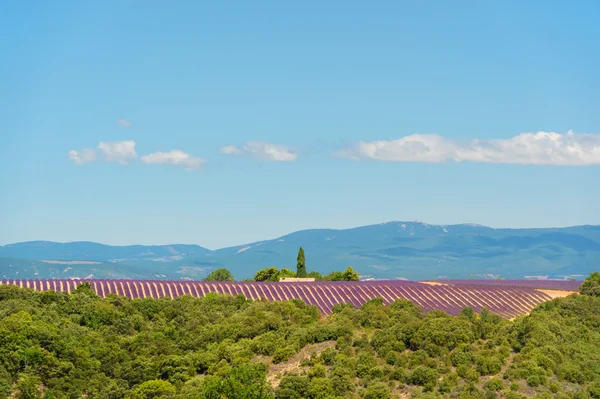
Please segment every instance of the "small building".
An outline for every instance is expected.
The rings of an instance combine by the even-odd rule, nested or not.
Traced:
[[[284,277],[280,278],[279,282],[314,282],[315,280],[315,278],[303,278],[287,277]]]

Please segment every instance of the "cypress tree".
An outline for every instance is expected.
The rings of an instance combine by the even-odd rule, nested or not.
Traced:
[[[300,247],[297,258],[297,277],[302,278],[306,278],[307,274],[305,262],[305,258],[304,251],[302,247]]]

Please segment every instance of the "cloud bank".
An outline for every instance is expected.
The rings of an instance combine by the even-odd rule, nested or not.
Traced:
[[[124,166],[127,165],[130,160],[137,158],[137,154],[135,150],[136,141],[130,140],[125,141],[105,142],[100,142],[98,146],[95,149],[85,148],[81,150],[73,150],[69,151],[69,158],[78,165],[99,160],[103,160],[107,162],[115,162]]]
[[[256,142],[248,141],[239,147],[232,145],[228,145],[220,148],[219,152],[226,155],[247,156],[262,161],[287,162],[296,161],[298,157],[297,153],[293,148],[277,144],[262,142]]]
[[[577,134],[570,131],[564,134],[551,132],[523,133],[509,139],[478,140],[462,141],[445,138],[439,135],[425,134],[415,134],[394,140],[385,140],[369,142],[359,142],[333,154],[334,157],[343,158],[357,161],[370,160],[389,162],[422,162],[437,163],[450,161],[461,162],[473,162],[515,164],[552,165],[572,166],[600,164],[600,134]]]
[[[196,170],[201,169],[203,165],[206,161],[204,159],[192,156],[191,155],[180,150],[172,150],[168,152],[155,152],[141,157],[142,162],[149,164],[159,164],[170,165],[183,168],[186,170]]]
[[[68,154],[70,160],[79,165],[96,161],[115,162],[124,166],[128,165],[130,161],[138,158],[135,148],[136,144],[134,140],[125,140],[127,141],[104,142],[100,142],[96,148],[86,148],[79,150],[70,150]],[[191,155],[180,150],[173,150],[166,152],[156,152],[142,156],[141,161],[146,164],[157,164],[170,165],[183,168],[187,170],[196,170],[201,169],[206,160]]]

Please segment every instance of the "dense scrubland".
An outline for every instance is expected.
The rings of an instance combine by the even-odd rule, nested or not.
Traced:
[[[484,311],[477,315],[467,308],[457,317],[434,310],[425,314],[409,301],[398,301],[388,307],[376,298],[358,309],[339,304],[332,315],[323,318],[316,309],[296,300],[283,302],[249,301],[243,297],[212,294],[199,298],[185,296],[174,299],[129,299],[113,295],[102,299],[85,283],[72,293],[40,292],[6,285],[0,286],[0,398],[140,398],[310,398],[523,398],[600,398],[600,275],[594,274],[582,287],[582,294],[556,299],[538,306],[530,315],[510,321]]]

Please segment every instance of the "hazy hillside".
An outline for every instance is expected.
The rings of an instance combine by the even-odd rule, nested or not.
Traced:
[[[415,279],[480,277],[490,275],[514,278],[536,275],[558,278],[576,274],[585,275],[597,268],[600,261],[600,226],[582,226],[563,228],[527,229],[497,229],[469,224],[441,226],[417,222],[390,222],[344,230],[319,229],[298,231],[278,238],[212,251],[196,245],[136,246],[118,247],[86,242],[78,242],[63,244],[48,242],[27,242],[0,247],[0,256],[13,259],[0,259],[0,274],[6,278],[88,277],[91,273],[95,278],[144,278],[199,279],[216,267],[227,267],[240,279],[252,276],[257,269],[269,266],[294,268],[296,255],[299,245],[305,247],[308,269],[326,272],[352,265],[366,278],[398,278]]]
[[[125,246],[112,246],[91,242],[58,243],[46,241],[31,241],[7,245],[0,248],[0,255],[15,258],[44,259],[79,260],[110,261],[115,261],[137,259],[152,259],[179,260],[186,256],[202,255],[211,251],[197,245],[181,245],[183,244],[152,246],[137,245]]]

